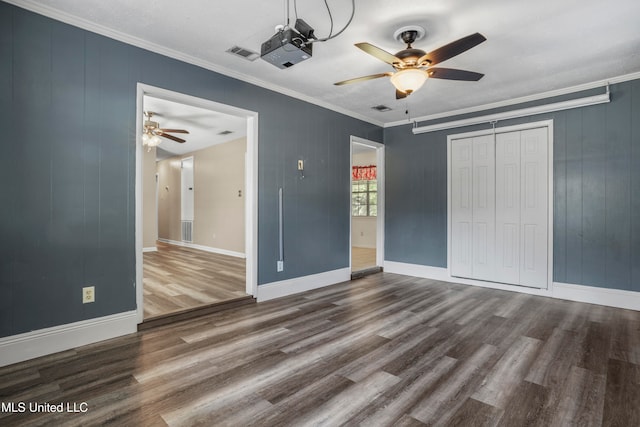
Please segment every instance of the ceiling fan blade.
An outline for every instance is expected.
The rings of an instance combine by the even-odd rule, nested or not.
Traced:
[[[167,129],[164,128],[160,129],[162,132],[166,132],[177,133],[189,134],[190,133],[186,130],[182,129]]]
[[[397,90],[396,91],[396,99],[402,99],[407,97],[408,95],[407,93]]]
[[[387,76],[390,76],[394,73],[390,72],[386,72],[388,73],[382,73],[355,78],[342,81],[334,83],[334,85],[341,85],[355,83],[363,81],[370,80]]]
[[[354,45],[359,48],[365,52],[389,64],[394,65],[398,65],[403,63],[403,61],[392,54],[367,42],[357,43]]]
[[[161,133],[160,136],[177,142],[179,143],[183,143],[187,141],[169,134],[163,133]]]
[[[480,73],[469,71],[456,69],[444,68],[428,68],[427,72],[430,78],[434,78],[451,80],[472,81],[478,81],[485,75]]]
[[[434,65],[456,56],[472,48],[485,41],[486,39],[481,33],[475,33],[443,46],[433,51],[426,54],[418,60],[417,64],[422,64],[426,62],[430,65]]]

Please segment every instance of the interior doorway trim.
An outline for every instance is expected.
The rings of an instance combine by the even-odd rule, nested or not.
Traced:
[[[385,240],[384,231],[385,209],[385,148],[383,144],[355,136],[351,136],[350,140],[349,185],[349,195],[350,193],[349,203],[349,270],[352,271],[352,209],[351,205],[352,201],[351,194],[352,188],[351,181],[351,177],[353,162],[353,154],[352,145],[357,144],[366,146],[376,150],[377,184],[377,190],[378,206],[376,222],[376,266],[384,266],[384,244]]]
[[[142,140],[143,122],[143,97],[147,95],[166,100],[246,118],[247,132],[245,179],[245,242],[246,264],[246,293],[255,297],[257,293],[258,239],[257,229],[258,219],[258,198],[257,194],[258,182],[258,113],[209,100],[196,97],[140,83],[137,83],[136,114],[136,165],[135,188],[135,229],[136,277],[134,285],[136,289],[136,304],[137,322],[142,324],[144,316],[143,275],[143,236],[142,185],[143,181],[142,168],[143,146]]]

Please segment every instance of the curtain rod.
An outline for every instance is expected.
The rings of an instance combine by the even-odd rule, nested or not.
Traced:
[[[417,126],[417,122],[414,122],[414,126],[412,129],[412,134],[419,134],[454,128],[494,122],[540,114],[606,103],[610,102],[610,94],[609,85],[607,84],[605,94],[591,96],[532,107],[481,116],[424,126]]]

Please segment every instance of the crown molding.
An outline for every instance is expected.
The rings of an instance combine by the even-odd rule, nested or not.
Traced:
[[[322,107],[327,109],[377,126],[384,127],[385,123],[326,102],[314,98],[296,91],[244,74],[205,60],[148,41],[107,27],[31,0],[2,0],[15,6],[76,27],[140,48],[187,63],[266,89]]]
[[[400,126],[417,122],[433,120],[509,106],[572,93],[632,80],[640,79],[640,72],[636,72],[561,89],[534,94],[516,98],[423,116],[386,123],[346,109],[327,102],[322,101],[301,93],[230,69],[219,65],[148,41],[107,27],[55,9],[32,0],[1,0],[9,4],[97,34],[187,63],[266,89],[319,106],[350,117],[385,128]]]
[[[452,117],[459,115],[472,113],[494,109],[549,98],[583,91],[600,87],[604,87],[611,84],[615,84],[633,80],[640,79],[640,72],[636,72],[629,74],[623,75],[565,88],[502,101],[455,110],[425,116],[417,117],[411,119],[385,123],[384,128],[400,126],[420,122]]]

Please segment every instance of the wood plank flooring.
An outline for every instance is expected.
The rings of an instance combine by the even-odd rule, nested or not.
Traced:
[[[245,260],[240,258],[206,252],[190,248],[158,242],[158,251],[144,253],[144,320],[211,304],[226,301],[247,295],[245,291]]]
[[[284,426],[340,425],[391,426],[453,425],[460,426],[640,426],[640,312],[420,279],[380,272],[354,281],[169,325],[0,369],[0,402],[86,403],[86,413],[0,413],[0,425],[57,426],[95,425],[140,426]]]
[[[377,266],[376,265],[376,249],[372,248],[352,247],[352,271],[358,271]]]

